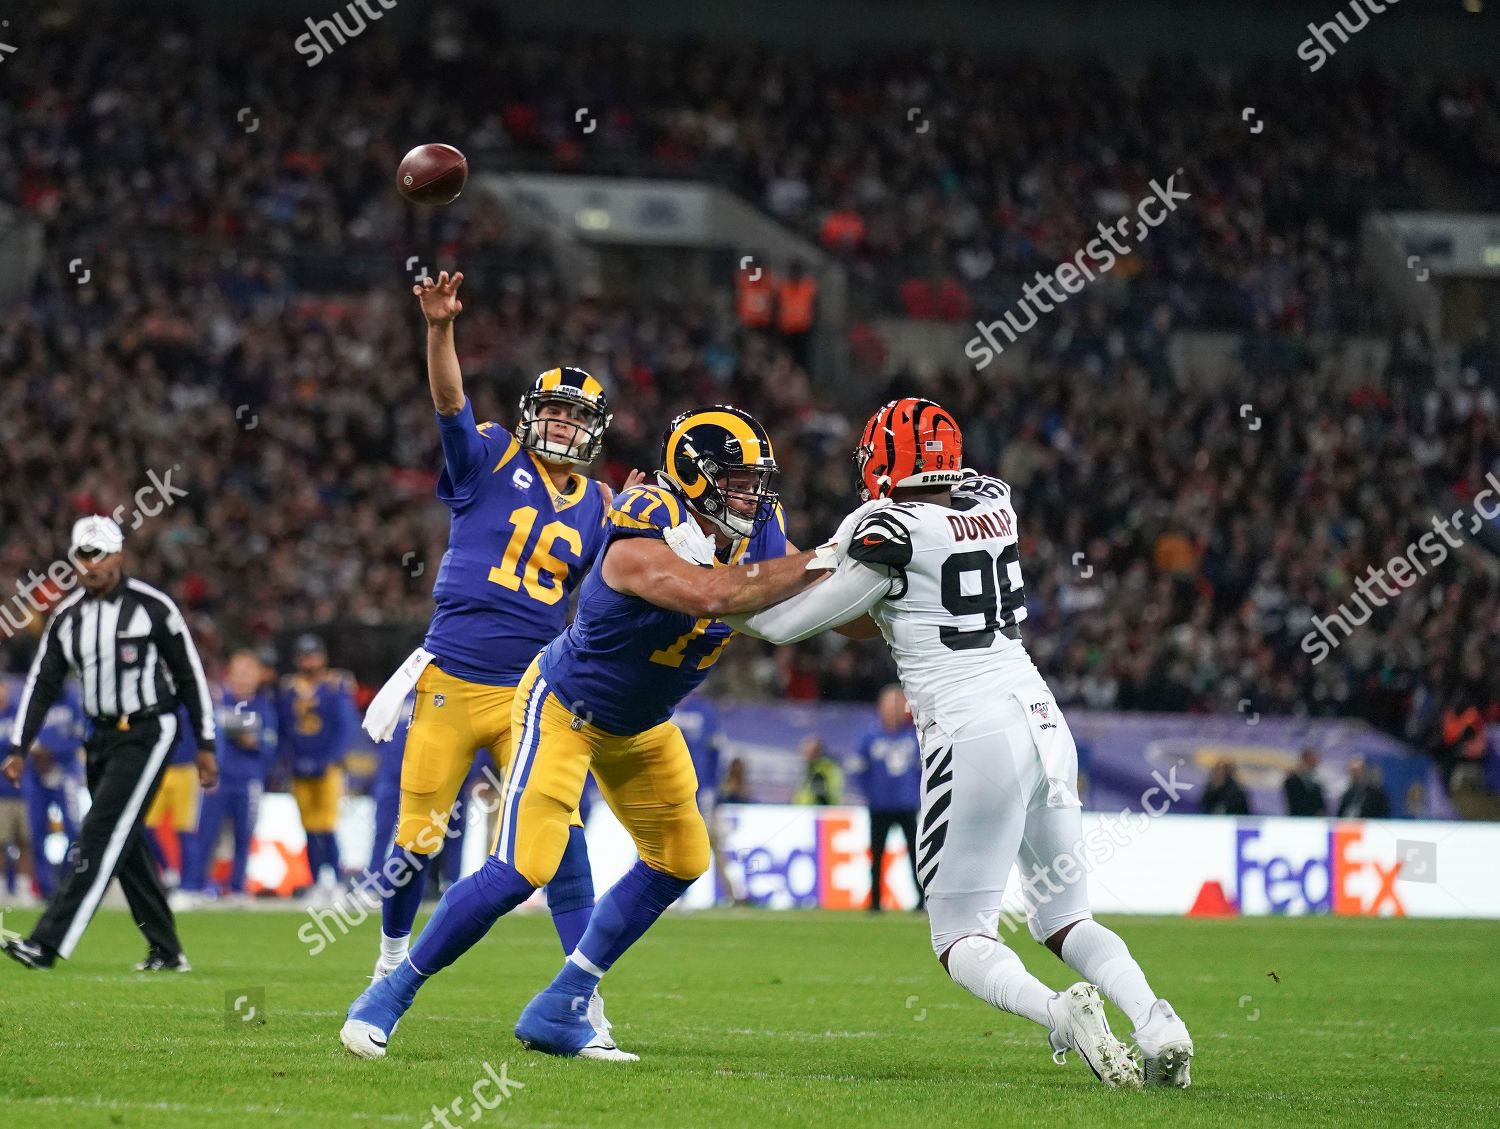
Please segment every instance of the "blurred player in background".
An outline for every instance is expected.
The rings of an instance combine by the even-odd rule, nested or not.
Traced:
[[[370,861],[366,872],[371,875],[378,874],[390,854],[397,826],[401,793],[400,784],[403,754],[414,708],[416,694],[414,689],[403,698],[393,739],[377,743],[377,767],[371,786],[371,794],[375,804],[375,822]]]
[[[916,732],[909,715],[905,696],[899,684],[884,687],[877,701],[877,725],[860,738],[858,778],[864,793],[869,814],[871,863],[870,912],[879,912],[882,907],[882,879],[886,841],[893,826],[901,828],[918,898],[917,909],[926,908],[917,869],[917,811],[920,800],[920,755]]]
[[[180,886],[199,821],[202,793],[196,764],[197,740],[185,706],[179,706],[177,737],[159,787],[146,814],[147,840],[162,876],[163,884],[169,891]]]
[[[354,1001],[340,1035],[345,1047],[361,1057],[383,1057],[389,1036],[427,978],[456,961],[502,916],[552,880],[573,834],[570,826],[591,768],[605,800],[635,841],[641,859],[599,901],[588,927],[553,984],[530,1002],[517,1024],[516,1036],[532,1048],[563,1056],[631,1060],[579,1002],[592,1000],[602,975],[709,866],[708,834],[696,804],[697,782],[683,734],[670,720],[673,710],[706,676],[733,634],[719,615],[754,610],[810,584],[814,552],[792,553],[774,486],[777,468],[769,438],[756,419],[737,409],[722,406],[687,412],[672,421],[664,437],[659,482],[625,489],[608,512],[607,542],[598,563],[584,581],[574,622],[532,662],[517,690],[512,726],[517,746],[507,772],[497,847],[481,869],[450,888],[405,961]]]
[[[276,725],[280,758],[289,762],[293,791],[305,833],[311,882],[316,891],[326,880],[336,888],[343,879],[336,836],[337,820],[344,786],[342,765],[358,725],[353,678],[347,672],[330,669],[326,645],[317,635],[303,634],[294,643],[295,672],[283,679],[277,698]]]
[[[1027,615],[1010,487],[962,468],[962,436],[954,419],[933,401],[909,398],[889,402],[868,421],[855,456],[867,504],[850,516],[849,557],[827,582],[761,614],[730,619],[740,630],[784,645],[871,616],[892,649],[919,730],[924,774],[918,869],[927,898],[933,948],[950,977],[980,999],[1044,1026],[1057,1062],[1073,1049],[1111,1087],[1136,1088],[1142,1083],[1141,1066],[1109,1029],[1099,996],[1101,990],[1133,1022],[1147,1083],[1187,1087],[1193,1047],[1187,1029],[1166,1001],[1156,997],[1122,939],[1093,919],[1088,905],[1077,782],[1077,750],[1062,712],[1021,642],[1019,624]],[[1054,994],[997,938],[1001,900],[1012,865],[1019,867],[1032,936],[1090,981]]]
[[[65,686],[62,696],[48,710],[41,733],[34,745],[22,776],[22,791],[26,801],[28,825],[33,851],[33,872],[40,897],[51,900],[61,875],[61,863],[54,864],[47,856],[47,841],[53,833],[53,810],[57,812],[56,823],[65,838],[62,858],[77,840],[79,803],[83,774],[82,744],[87,728],[76,684],[70,681]]]
[[[31,839],[28,833],[26,809],[20,784],[0,775],[0,869],[3,873],[5,898],[7,906],[30,905],[34,899],[32,884]],[[13,726],[16,709],[8,683],[0,680],[0,725]]]
[[[728,871],[722,841],[723,825],[716,811],[719,793],[722,745],[717,711],[710,700],[700,692],[694,691],[674,710],[671,721],[681,730],[688,747],[698,784],[697,801],[707,827],[716,880],[716,900],[721,904],[743,904],[743,894],[737,890]]]
[[[386,872],[407,876],[387,891],[382,904],[382,940],[374,976],[384,976],[404,960],[425,884],[420,877],[430,858],[445,847],[454,808],[479,749],[489,749],[496,765],[505,766],[510,755],[512,707],[517,685],[533,658],[565,626],[569,595],[583,579],[603,542],[610,489],[580,472],[598,457],[611,417],[603,388],[595,378],[578,368],[560,367],[543,372],[521,398],[519,420],[512,435],[491,422],[477,424],[464,386],[453,334],[463,275],[443,273],[412,288],[428,325],[428,377],[445,459],[436,493],[452,513],[449,543],[433,587],[435,611],[423,643],[380,691],[367,713],[365,728],[377,742],[390,739],[394,708],[414,686],[418,694],[402,758],[400,812]],[[548,903],[563,951],[571,952],[587,925],[595,897],[581,820],[574,811],[563,859],[548,889]],[[452,867],[460,863],[457,847],[447,853]]]
[[[278,748],[276,703],[273,695],[262,687],[262,665],[253,651],[241,650],[231,656],[217,696],[217,750],[221,778],[215,791],[204,795],[198,832],[183,886],[193,896],[219,893],[211,878],[223,821],[229,820],[234,840],[228,893],[239,902],[246,897],[246,876],[258,809],[265,782]]]

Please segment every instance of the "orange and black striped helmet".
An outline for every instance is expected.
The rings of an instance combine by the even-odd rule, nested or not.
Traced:
[[[853,457],[861,480],[861,496],[867,500],[889,497],[895,488],[901,487],[957,484],[970,474],[962,466],[962,434],[953,416],[932,400],[906,397],[891,401],[878,410],[867,423]]]

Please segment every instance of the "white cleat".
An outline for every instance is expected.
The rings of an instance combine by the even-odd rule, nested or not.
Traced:
[[[576,1057],[587,1059],[622,1062],[632,1062],[639,1061],[639,1055],[621,1050],[608,1034],[600,1034],[578,1052]]]
[[[1194,1051],[1193,1043],[1185,1025],[1167,1001],[1159,998],[1151,1009],[1146,1023],[1135,1031],[1135,1038],[1141,1054],[1144,1068],[1144,1080],[1147,1085],[1186,1088],[1190,1085],[1190,1066]]]
[[[1067,1050],[1074,1050],[1104,1084],[1112,1088],[1139,1089],[1144,1085],[1141,1068],[1126,1045],[1114,1036],[1108,1025],[1097,987],[1081,981],[1053,997],[1048,1007],[1055,1021],[1049,1039],[1055,1063],[1065,1064]]]
[[[596,988],[590,998],[587,1011],[587,1018],[589,1022],[596,1030],[605,1035],[609,1035],[612,1025],[604,1013],[602,996]]]
[[[359,1057],[369,1059],[385,1058],[388,1041],[388,1034],[368,1022],[347,1019],[340,1032],[340,1041],[350,1052]]]
[[[614,1041],[611,1034],[612,1025],[605,1015],[602,996],[596,989],[590,999],[587,1012],[588,1021],[596,1030],[598,1037],[580,1052],[579,1057],[602,1059],[610,1061],[639,1061],[639,1056],[620,1049]]]

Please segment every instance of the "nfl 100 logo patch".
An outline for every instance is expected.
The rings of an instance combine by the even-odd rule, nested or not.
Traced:
[[[1048,720],[1049,714],[1049,703],[1043,701],[1032,703],[1029,708],[1031,713],[1043,721]]]

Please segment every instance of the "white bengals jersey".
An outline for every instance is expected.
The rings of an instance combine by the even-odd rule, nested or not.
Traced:
[[[1023,686],[1046,687],[1020,640],[1019,625],[1027,615],[1019,556],[1017,523],[1008,485],[993,477],[975,476],[954,487],[951,507],[925,502],[902,502],[870,512],[855,528],[848,553],[852,559],[890,567],[897,575],[890,592],[870,612],[890,647],[918,726],[940,716],[945,727],[957,727]]]

